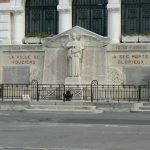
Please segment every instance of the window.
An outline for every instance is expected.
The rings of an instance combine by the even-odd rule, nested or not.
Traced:
[[[30,33],[36,34],[44,32],[50,35],[57,34],[58,23],[58,18],[57,9],[58,1],[56,0],[27,0],[26,5],[26,36],[29,32]]]
[[[107,4],[107,0],[74,0],[73,3],[73,26],[77,25],[92,31],[96,33],[101,35],[106,36],[107,32],[107,7],[106,9]]]
[[[150,0],[122,0],[122,33],[125,34],[141,34],[150,32]]]

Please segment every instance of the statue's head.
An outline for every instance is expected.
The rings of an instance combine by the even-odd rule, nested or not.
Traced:
[[[77,34],[76,33],[72,33],[72,35],[71,36],[73,40],[77,39]]]

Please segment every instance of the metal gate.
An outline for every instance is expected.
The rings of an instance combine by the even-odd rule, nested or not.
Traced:
[[[63,100],[63,95],[65,91],[65,86],[62,84],[57,85],[53,84],[39,84],[38,87],[38,93],[39,99],[44,100]]]
[[[31,83],[30,88],[31,88],[31,92],[30,95],[31,99],[36,100],[38,101],[39,99],[42,100],[63,100],[63,95],[65,91],[65,86],[62,84],[57,85],[53,84],[38,84],[38,81],[37,80],[33,80]]]

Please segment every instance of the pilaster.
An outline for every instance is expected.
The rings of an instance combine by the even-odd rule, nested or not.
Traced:
[[[120,43],[121,29],[121,4],[120,0],[109,0],[109,2],[107,6],[108,12],[108,37],[112,39],[110,40],[114,43]]]
[[[12,28],[13,26],[12,31],[12,44],[22,44],[24,39],[25,33],[25,12],[22,10],[15,10],[17,11],[13,11],[13,22],[12,20],[13,25]]]
[[[59,13],[59,33],[61,33],[72,28],[72,10],[70,5],[70,1],[68,0],[59,0],[59,6],[58,4],[57,9]]]
[[[0,12],[0,44],[11,44],[11,13],[9,12],[2,11],[4,12]]]

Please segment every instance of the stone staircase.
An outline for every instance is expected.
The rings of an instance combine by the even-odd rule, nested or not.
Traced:
[[[150,113],[150,102],[141,102],[139,103],[135,103],[131,109],[131,112],[145,112]]]
[[[70,101],[66,102],[60,101],[37,101],[39,102],[35,101],[30,101],[29,103],[30,107],[29,107],[28,111],[55,111],[70,111],[77,112],[75,111],[81,112],[79,111],[84,112],[102,112],[102,110],[98,109],[97,111],[96,107],[97,106],[95,106],[91,104],[92,105],[86,105],[84,102],[86,101]]]
[[[79,100],[75,100],[63,102],[64,101],[54,100],[47,100],[42,101],[42,100],[40,101],[31,101],[29,102],[30,108],[29,107],[28,111],[47,111],[71,111],[91,112],[95,112],[100,113],[106,111],[123,112],[129,112],[131,108],[132,104],[132,103],[127,102],[123,102],[119,103],[117,101],[111,102],[105,101],[105,100],[97,102],[95,102],[91,103],[91,101]]]
[[[118,104],[118,101],[112,101],[108,102],[107,100],[102,100],[97,102],[93,102],[85,100],[76,100],[68,101],[64,102],[59,100],[41,100],[37,101],[33,100],[16,100],[12,101],[10,100],[0,101],[0,110],[8,110],[27,111],[61,111],[59,112],[63,111],[86,112],[93,112],[100,113],[109,111],[118,112],[129,112],[131,109],[133,105],[133,103],[126,101],[120,101]],[[147,104],[148,105],[144,107],[150,107],[150,105]],[[142,107],[143,105],[140,105]],[[134,109],[136,108],[134,107],[133,107]],[[139,105],[139,103],[137,104]]]

